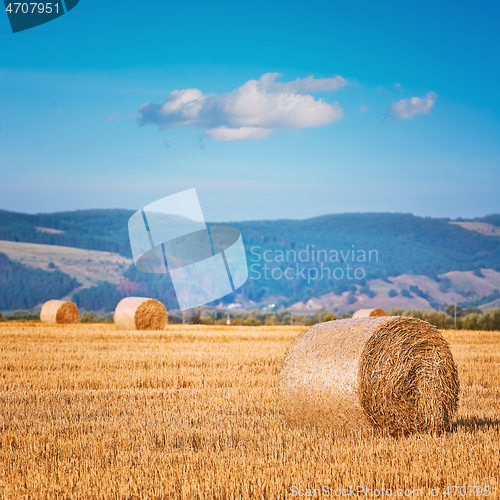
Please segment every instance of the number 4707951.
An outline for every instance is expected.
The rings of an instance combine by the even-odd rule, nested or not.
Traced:
[[[34,14],[34,13],[43,14],[43,13],[50,14],[54,11],[58,13],[59,4],[57,3],[9,3],[7,7],[6,6],[6,11],[10,13],[21,13],[25,14],[29,13]]]
[[[497,496],[497,487],[495,486],[492,487],[488,486],[447,486],[443,491],[443,495],[448,496],[473,496],[478,497],[482,496],[486,497],[490,496],[495,497]]]

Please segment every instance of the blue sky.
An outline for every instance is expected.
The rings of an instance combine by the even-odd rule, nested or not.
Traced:
[[[197,188],[206,220],[233,220],[297,218],[340,212],[411,212],[419,215],[472,217],[500,211],[500,108],[498,59],[500,55],[500,8],[498,2],[385,2],[287,1],[148,3],[96,2],[83,0],[66,16],[25,32],[11,34],[6,14],[0,12],[0,208],[17,211],[40,212],[93,208],[137,208],[184,189]],[[267,84],[252,82],[269,73],[280,73]],[[147,118],[139,122],[141,105],[151,102]],[[260,88],[257,104],[245,89]],[[338,87],[332,78],[341,76],[347,84]],[[198,89],[196,96],[171,92]],[[165,113],[164,103],[183,112]],[[320,90],[310,91],[310,75]],[[179,105],[179,95],[190,98]]]

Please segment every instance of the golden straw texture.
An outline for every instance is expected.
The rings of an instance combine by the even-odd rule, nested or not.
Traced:
[[[122,330],[163,330],[168,322],[168,316],[164,305],[160,302],[154,299],[138,297],[129,297],[121,300],[115,309],[114,319],[117,329]]]
[[[289,423],[342,428],[350,430],[374,427],[396,435],[417,432],[440,432],[450,428],[458,403],[459,382],[457,369],[447,342],[435,327],[415,317],[381,317],[339,320],[319,324],[302,332],[290,345],[283,361],[280,379],[280,388],[283,410]]]
[[[387,312],[382,309],[378,308],[374,308],[372,309],[361,309],[355,312],[352,317],[355,318],[371,317],[384,316],[388,316]]]
[[[50,300],[43,304],[40,314],[40,318],[42,322],[47,323],[68,324],[79,323],[80,317],[78,307],[73,302],[58,300]]]

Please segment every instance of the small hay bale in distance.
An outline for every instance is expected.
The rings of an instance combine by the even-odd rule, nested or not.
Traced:
[[[409,434],[415,432],[441,432],[450,428],[458,405],[459,382],[457,369],[447,341],[436,328],[424,321],[410,317],[376,317],[333,321],[316,325],[302,332],[290,345],[283,361],[280,378],[280,393],[284,412],[288,423],[354,430],[373,428],[380,429],[394,435]]]
[[[71,324],[78,323],[80,319],[79,309],[76,304],[68,301],[56,300],[49,300],[43,304],[40,314],[40,320],[45,323],[66,324]]]
[[[139,297],[127,297],[120,301],[115,310],[114,317],[114,321],[118,330],[163,330],[168,322],[168,315],[165,306],[160,302],[154,299]]]
[[[380,316],[388,316],[388,313],[382,309],[378,308],[373,308],[371,309],[361,309],[357,311],[353,314],[352,318],[377,317]]]

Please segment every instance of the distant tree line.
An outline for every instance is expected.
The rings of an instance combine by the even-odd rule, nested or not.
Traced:
[[[180,315],[169,315],[169,323],[180,323],[184,320],[186,324],[224,325],[229,317],[232,325],[254,326],[267,325],[291,325],[291,324],[308,326],[327,321],[350,318],[351,314],[345,314],[338,318],[334,313],[322,309],[306,314],[298,314],[288,310],[284,310],[274,313],[266,311],[256,310],[248,312],[214,308],[204,306],[185,313],[184,318]],[[387,312],[391,316],[409,316],[421,319],[441,329],[455,329],[493,331],[500,331],[500,309],[492,309],[482,312],[476,308],[463,309],[459,306],[448,305],[443,312],[434,311],[393,309]],[[456,309],[456,321],[455,318],[455,307]]]
[[[500,331],[500,309],[490,309],[483,312],[476,308],[469,308],[464,310],[460,306],[456,306],[457,314],[455,318],[455,305],[448,305],[444,312],[419,310],[417,309],[406,310],[400,309],[393,309],[387,312],[391,315],[400,316],[409,316],[421,319],[441,329],[475,330],[494,331]]]
[[[183,313],[169,314],[169,324],[180,324],[227,325],[228,318],[232,326],[294,325],[307,327],[323,322],[350,318],[352,314],[345,314],[339,317],[333,313],[323,309],[303,314],[287,310],[283,310],[275,312],[256,310],[250,311],[232,310],[205,306],[201,306]],[[470,308],[464,309],[459,306],[448,305],[444,311],[406,310],[396,308],[388,311],[389,316],[409,316],[421,319],[441,329],[473,330],[486,331],[500,331],[500,309],[492,309],[481,312],[478,308]],[[84,323],[110,323],[114,320],[111,314],[99,315],[92,311],[86,311],[82,313],[80,321]],[[0,321],[15,320],[39,320],[39,314],[24,310],[20,310],[8,315],[0,314]]]

